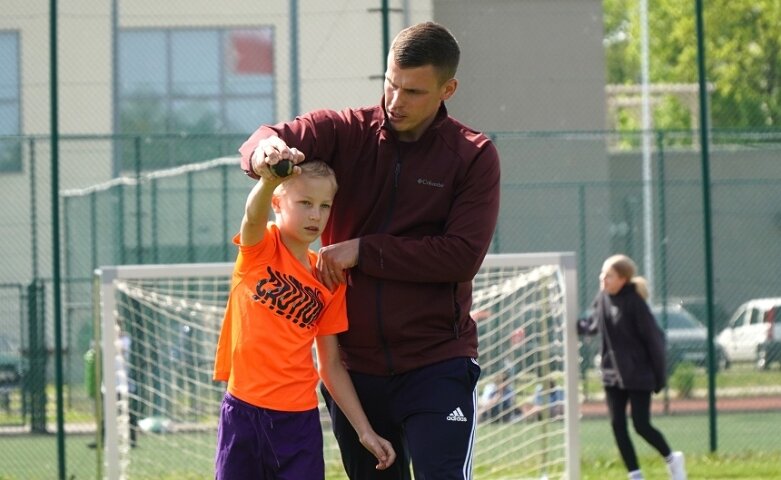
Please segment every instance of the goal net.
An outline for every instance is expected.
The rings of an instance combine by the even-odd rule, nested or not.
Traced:
[[[101,345],[98,356],[101,389],[99,442],[103,446],[102,475],[110,479],[212,478],[218,418],[225,385],[211,380],[214,355],[228,293],[232,263],[103,267],[95,272],[96,341]],[[574,333],[576,285],[573,254],[543,253],[488,255],[474,282],[472,314],[478,325],[482,374],[478,386],[479,408],[474,463],[474,474],[479,479],[579,478],[579,461],[577,439],[578,406],[577,341]],[[345,478],[325,407],[321,405],[328,478]]]

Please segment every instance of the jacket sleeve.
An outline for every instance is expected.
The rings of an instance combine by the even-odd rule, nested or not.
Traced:
[[[500,190],[500,169],[498,153],[494,145],[487,138],[456,191],[441,235],[412,238],[395,236],[387,234],[371,234],[361,238],[358,267],[362,271],[375,277],[396,280],[414,279],[418,282],[464,282],[471,281],[479,269],[488,250],[495,230],[499,210]]]
[[[638,324],[638,330],[647,349],[652,365],[655,380],[654,391],[657,392],[664,388],[666,381],[666,350],[664,333],[658,325],[650,309],[645,301],[638,298],[636,305],[636,309]]]
[[[276,135],[285,141],[290,147],[294,147],[303,152],[313,152],[318,145],[318,139],[320,139],[319,146],[334,145],[335,132],[333,116],[337,113],[327,110],[319,110],[300,116],[290,122],[283,122],[273,125],[264,125],[258,128],[242,145],[239,149],[241,159],[240,164],[242,170],[249,176],[255,179],[259,178],[251,171],[250,159],[260,140]],[[328,155],[324,152],[318,152],[322,155]]]
[[[599,306],[600,294],[599,293],[592,303],[592,309],[591,314],[582,316],[577,319],[576,328],[578,335],[592,336],[598,333],[599,325],[599,313],[602,310],[597,307]]]

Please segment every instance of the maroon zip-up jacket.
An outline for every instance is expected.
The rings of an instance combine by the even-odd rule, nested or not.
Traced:
[[[479,269],[489,246],[497,222],[500,194],[500,169],[497,149],[486,136],[465,126],[449,116],[443,102],[430,128],[416,142],[400,142],[386,121],[382,102],[377,106],[339,111],[319,110],[303,115],[290,122],[260,128],[240,147],[242,168],[252,176],[250,158],[260,139],[276,135],[305,154],[307,159],[318,159],[330,164],[335,171],[339,186],[322,239],[323,246],[360,237],[358,265],[351,269],[347,297],[349,330],[339,336],[343,359],[349,370],[376,375],[393,375],[455,357],[477,357],[477,328],[470,314],[473,278]]]

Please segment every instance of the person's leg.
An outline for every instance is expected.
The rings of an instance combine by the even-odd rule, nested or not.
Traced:
[[[257,408],[243,402],[226,393],[222,403],[217,438],[217,443],[215,459],[215,480],[230,480],[240,478],[262,479],[273,478],[268,476],[262,465],[262,455],[259,432],[263,427],[259,423],[260,416]]]
[[[471,358],[456,358],[415,370],[404,375],[394,387],[397,407],[402,408],[404,436],[408,445],[415,479],[460,480],[471,479],[476,420],[476,386],[480,373],[480,368]]]
[[[631,408],[631,412],[634,430],[664,457],[669,457],[671,450],[662,433],[652,426],[650,422],[651,408],[651,392],[639,391],[628,391]]]
[[[377,460],[359,441],[356,433],[343,413],[335,403],[325,387],[321,383],[321,391],[330,414],[333,432],[339,446],[343,466],[349,478],[355,480],[410,480],[409,459],[406,447],[402,439],[400,423],[391,415],[389,387],[390,377],[384,377],[354,373],[350,374],[362,406],[372,426],[376,433],[391,442],[397,455],[396,461],[387,470],[376,470]]]
[[[606,399],[612,429],[616,443],[623,461],[628,471],[633,472],[639,470],[639,465],[634,447],[628,432],[626,411],[628,400],[628,393],[624,390],[614,387],[605,387]]]
[[[684,457],[682,452],[672,452],[663,434],[650,424],[651,408],[651,392],[633,392],[630,392],[633,424],[637,433],[643,438],[664,457],[667,464],[671,479],[678,480],[686,480],[685,462]]]
[[[264,452],[268,453],[267,458],[274,457],[276,465],[273,469],[273,480],[299,480],[304,479],[321,480],[325,478],[325,471],[323,455],[323,439],[318,408],[309,411],[295,412],[285,412],[263,409],[263,413],[268,421],[263,423],[265,427],[266,440]]]

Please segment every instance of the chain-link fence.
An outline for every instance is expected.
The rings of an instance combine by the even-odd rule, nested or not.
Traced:
[[[448,105],[454,116],[491,134],[502,157],[502,207],[491,252],[575,251],[578,257],[579,306],[585,313],[595,292],[601,262],[614,251],[632,255],[649,282],[669,339],[680,321],[689,323],[684,338],[669,354],[678,371],[658,408],[672,414],[691,408],[691,429],[669,433],[672,442],[697,453],[709,451],[705,371],[706,244],[713,246],[713,333],[727,329],[731,315],[750,299],[778,297],[781,261],[781,133],[778,127],[781,83],[765,66],[781,63],[772,38],[781,14],[773,0],[707,2],[705,14],[709,116],[709,185],[703,186],[693,4],[661,1],[650,12],[651,89],[645,98],[641,87],[638,0],[535,2],[470,2],[463,0],[364,2],[260,2],[250,0],[171,2],[132,0],[59,2],[54,42],[49,38],[51,1],[6,0],[0,18],[0,233],[0,348],[0,478],[56,478],[62,454],[69,477],[94,478],[100,456],[88,447],[96,430],[93,401],[85,385],[84,357],[92,337],[92,270],[104,264],[230,261],[235,253],[229,240],[238,227],[250,180],[239,171],[235,150],[258,124],[283,120],[313,108],[373,104],[380,98],[387,39],[405,25],[430,18],[449,25],[462,44],[459,92]],[[731,419],[732,401],[746,400],[734,409],[778,415],[781,375],[776,364],[760,363],[761,349],[732,362],[730,347],[717,346],[719,440],[733,452],[766,451],[769,443]],[[584,435],[606,425],[593,365],[594,347],[586,342],[583,352]],[[52,70],[45,60],[53,47],[58,51],[58,137],[51,136]],[[618,458],[610,443],[583,439],[583,459]],[[58,386],[64,397],[65,450],[61,452],[55,442]],[[53,236],[59,240],[61,305],[55,313]],[[773,315],[759,314],[745,321],[766,332]],[[55,371],[56,339],[62,348],[63,377],[59,386]],[[643,103],[651,108],[653,126],[644,130],[640,115]],[[704,191],[710,199],[711,237],[706,237]],[[59,213],[53,218],[52,182],[57,179]],[[52,170],[53,146],[57,146],[57,170]],[[61,337],[57,339],[53,322],[60,320]]]

